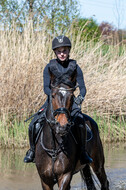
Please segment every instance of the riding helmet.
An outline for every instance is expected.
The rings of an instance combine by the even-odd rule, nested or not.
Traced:
[[[54,50],[59,47],[66,47],[64,46],[69,47],[71,48],[71,42],[69,38],[65,36],[61,35],[56,37],[55,37],[52,42],[52,50]]]

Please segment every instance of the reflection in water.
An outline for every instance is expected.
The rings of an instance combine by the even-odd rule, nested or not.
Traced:
[[[36,169],[35,164],[31,163],[32,164],[27,164],[23,163],[23,159],[25,154],[25,150],[14,150],[8,149],[6,150],[0,150],[0,190],[40,190],[41,188],[40,178],[39,177]],[[110,182],[110,189],[113,190],[126,190],[126,146],[125,144],[121,145],[111,145],[113,144],[104,146],[104,149],[106,161],[105,166],[108,178]],[[79,190],[83,187],[80,175],[78,174],[74,175],[72,182],[72,189],[75,190]],[[57,187],[54,188],[57,189]]]
[[[104,147],[105,156],[106,162],[105,167],[106,165],[106,170],[108,178],[110,182],[110,186],[112,190],[126,190],[126,144],[122,142],[123,143],[117,144],[110,144]]]
[[[34,164],[25,164],[23,163],[23,159],[25,152],[25,150],[12,150],[9,149],[5,150],[1,150],[0,153],[0,190],[26,190],[24,189],[30,190],[41,189],[40,181],[38,176],[37,171]]]

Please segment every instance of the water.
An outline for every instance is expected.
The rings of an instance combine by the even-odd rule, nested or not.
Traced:
[[[105,147],[104,147],[106,163],[105,162],[105,166],[107,174],[110,184],[111,189],[114,190],[126,190],[126,144],[122,142],[123,143],[117,144],[112,144]]]
[[[23,159],[26,150],[14,150],[9,149],[5,150],[0,150],[0,190],[38,190],[42,189],[41,186],[40,179],[37,172],[35,165],[31,163],[32,164],[27,164],[23,163]],[[122,143],[114,145],[113,144],[104,146],[105,158],[106,162],[105,163],[105,167],[109,182],[110,182],[110,190],[126,190],[126,144]],[[75,175],[74,176],[72,180],[72,187],[71,189],[75,190],[86,189],[85,185],[83,185],[81,178],[79,173]],[[55,186],[55,189],[57,189],[57,186]],[[96,179],[95,175],[94,178]]]

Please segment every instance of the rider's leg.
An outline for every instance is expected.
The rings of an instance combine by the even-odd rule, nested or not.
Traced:
[[[30,148],[27,152],[25,157],[24,160],[25,163],[33,162],[35,157],[35,142],[36,134],[34,133],[38,132],[39,128],[38,130],[38,126],[41,126],[43,121],[45,118],[45,113],[48,102],[48,100],[46,100],[46,102],[44,104],[39,110],[38,114],[34,117],[29,126],[29,138]]]
[[[41,127],[44,120],[44,116],[43,115],[43,119],[41,115],[41,119],[34,119],[33,122],[30,123],[29,128],[29,138],[30,148],[27,152],[25,157],[24,160],[25,163],[33,162],[35,157],[35,147],[36,141],[38,138],[36,139],[38,133]]]
[[[30,148],[27,152],[25,157],[24,160],[25,163],[33,162],[35,155],[35,122],[36,118],[34,118],[30,124],[29,127],[29,138]]]
[[[86,150],[86,146],[87,132],[84,120],[83,123],[79,124],[80,138],[81,152],[80,156],[80,160],[81,164],[90,163],[93,161],[92,159],[88,154]]]
[[[88,154],[87,155],[86,146],[87,132],[85,124],[85,121],[82,113],[80,108],[78,107],[76,103],[73,103],[71,115],[74,119],[75,117],[75,123],[78,127],[78,122],[79,124],[80,141],[81,151],[80,158],[81,164],[87,163],[91,163],[92,162],[92,158],[90,158]]]

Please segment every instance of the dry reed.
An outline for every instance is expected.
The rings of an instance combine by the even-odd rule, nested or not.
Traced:
[[[24,27],[24,31],[22,34],[16,30],[14,24],[13,28],[7,31],[0,31],[0,100],[0,113],[2,117],[7,114],[11,117],[13,113],[13,115],[22,116],[27,113],[30,114],[38,110],[40,106],[44,103],[46,97],[43,91],[43,70],[45,66],[54,55],[51,49],[51,43],[52,39],[48,34],[47,36],[46,27],[43,27],[43,31],[39,32],[34,32],[31,24],[29,23]],[[102,48],[104,42],[100,41],[94,44],[93,40],[89,42],[84,39],[84,41],[80,40],[79,34],[75,41],[74,30],[68,31],[70,38],[72,35],[72,41],[73,45],[71,53],[71,58],[76,59],[83,71],[86,85],[87,89],[87,94],[84,101],[83,106],[83,112],[95,111],[94,110],[100,114],[126,115],[126,50],[122,56],[119,56],[119,45],[113,46],[110,45],[108,50],[103,56],[103,52]]]

